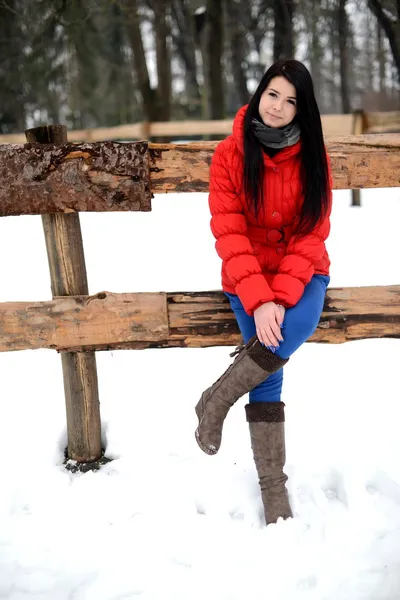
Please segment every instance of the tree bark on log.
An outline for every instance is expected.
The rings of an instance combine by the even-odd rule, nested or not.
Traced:
[[[113,211],[151,211],[151,193],[184,192],[207,192],[209,184],[209,169],[212,156],[218,142],[203,142],[178,145],[174,144],[120,143],[105,142],[89,144],[65,144],[59,147],[51,145],[28,144],[24,146],[0,145],[0,172],[2,176],[2,185],[0,189],[0,216],[88,211],[104,212]],[[334,189],[400,187],[400,134],[383,134],[327,138],[326,144],[331,160]]]
[[[105,142],[90,144],[72,144],[66,143],[60,146],[32,143],[21,146],[0,145],[0,172],[2,176],[2,184],[0,188],[0,216],[86,211],[113,211],[117,210],[144,211],[151,211],[151,193],[149,185],[149,172],[147,142],[139,142],[131,144]]]
[[[101,428],[97,372],[95,356],[93,350],[86,353],[64,352],[61,357],[62,363],[66,408],[68,443],[68,457],[79,462],[91,462],[101,458]],[[74,294],[88,294],[88,287],[79,214],[43,214],[42,218],[50,271],[52,296],[66,296]],[[31,142],[62,144],[67,143],[67,132],[64,126],[48,126],[31,129],[26,131],[27,140]]]
[[[225,295],[220,291],[202,292],[150,293],[118,294],[103,292],[90,296],[61,297],[45,302],[16,302],[0,303],[0,351],[47,348],[63,351],[79,351],[181,347],[205,347],[219,345],[238,345],[241,339],[235,318]],[[309,341],[316,342],[335,343],[368,338],[400,338],[400,286],[345,288],[328,288],[323,312],[317,330]]]

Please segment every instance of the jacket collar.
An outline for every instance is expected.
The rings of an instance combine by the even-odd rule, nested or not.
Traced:
[[[272,167],[289,159],[298,154],[301,149],[301,139],[295,144],[282,149],[272,158],[268,156],[264,151],[263,153],[265,165]],[[240,152],[244,155],[244,119],[248,105],[241,107],[237,113],[233,123],[233,137]]]

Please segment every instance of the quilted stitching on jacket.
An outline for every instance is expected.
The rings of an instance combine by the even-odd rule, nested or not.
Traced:
[[[234,121],[233,134],[218,144],[211,162],[209,204],[211,215],[211,230],[216,240],[216,250],[222,261],[222,286],[224,290],[239,296],[247,313],[251,315],[259,305],[272,300],[289,307],[297,303],[314,274],[328,275],[330,262],[325,245],[330,229],[330,208],[326,217],[310,234],[299,237],[292,234],[303,201],[300,178],[301,156],[301,140],[296,144],[281,151],[271,159],[265,153],[264,206],[257,219],[248,207],[243,189],[243,122],[247,106],[243,106],[239,111]]]

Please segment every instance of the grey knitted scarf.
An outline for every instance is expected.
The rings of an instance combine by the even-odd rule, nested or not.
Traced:
[[[274,128],[268,126],[256,119],[252,119],[252,129],[257,139],[267,148],[280,149],[293,145],[300,139],[300,126],[294,121],[281,128]]]

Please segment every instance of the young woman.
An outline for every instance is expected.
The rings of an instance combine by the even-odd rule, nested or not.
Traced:
[[[229,299],[245,343],[237,349],[235,361],[218,380],[204,392],[196,407],[199,422],[195,439],[206,454],[215,454],[220,447],[223,423],[229,409],[241,397],[249,391],[249,404],[245,406],[254,458],[259,478],[267,524],[292,515],[286,488],[287,477],[283,470],[285,462],[284,404],[281,400],[284,365],[292,354],[312,335],[318,324],[329,279],[329,258],[324,244],[330,231],[331,179],[319,112],[310,74],[303,64],[295,60],[283,60],[272,65],[263,77],[249,104],[238,111],[233,126],[233,133],[217,146],[211,163],[209,204],[211,213],[211,229],[216,239],[216,250],[222,261],[222,287]]]

